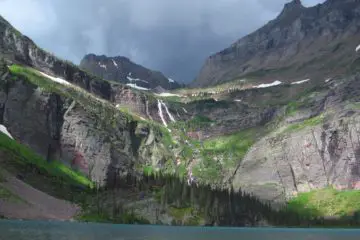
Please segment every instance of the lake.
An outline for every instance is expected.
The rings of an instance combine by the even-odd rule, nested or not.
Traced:
[[[279,228],[248,228],[196,227],[149,226],[131,225],[98,224],[90,223],[51,222],[33,221],[18,221],[0,220],[0,240],[84,240],[203,240],[207,239],[212,240],[218,239],[225,240],[244,240],[248,239],[255,240],[349,240],[360,240],[360,230],[350,229],[301,229]]]

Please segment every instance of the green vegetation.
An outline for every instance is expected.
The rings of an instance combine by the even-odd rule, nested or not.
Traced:
[[[345,107],[348,109],[359,110],[360,108],[360,102],[350,102],[348,103],[347,103]]]
[[[202,129],[211,125],[211,123],[214,123],[214,121],[207,117],[205,116],[197,115],[193,117],[193,118],[186,122],[186,128],[192,130]]]
[[[277,68],[269,69],[262,69],[254,71],[249,73],[244,76],[243,77],[251,79],[265,77],[263,76],[268,76],[272,74],[276,74],[283,73],[287,71],[292,69],[292,66],[288,66],[288,67]]]
[[[13,65],[9,68],[14,80],[20,79],[24,79],[35,85],[40,87],[44,91],[51,93],[55,93],[70,99],[74,100],[83,107],[86,111],[95,115],[99,119],[102,124],[107,127],[116,125],[113,121],[118,122],[125,121],[140,120],[132,115],[126,114],[125,112],[121,112],[108,102],[95,96],[83,89],[79,87],[73,86],[65,86],[61,84],[55,82],[45,77],[40,75],[36,70],[30,68],[17,65]]]
[[[56,160],[47,161],[35,153],[28,147],[20,144],[1,133],[0,136],[0,151],[1,153],[0,166],[14,175],[21,177],[23,181],[36,188],[52,196],[82,204],[84,200],[88,197],[87,194],[92,193],[91,189],[94,185],[87,177]]]
[[[169,211],[170,216],[174,217],[176,220],[180,221],[184,220],[184,218],[191,215],[193,211],[193,209],[189,207],[187,208],[181,208],[171,207],[170,206]]]
[[[331,188],[325,188],[327,189],[316,190],[309,192],[305,193],[301,193],[295,198],[291,200],[288,204],[288,209],[310,216],[337,216],[341,217],[346,216],[350,216],[355,213],[360,211],[360,190],[345,190],[341,191]]]
[[[95,211],[87,211],[89,212],[84,212],[76,217],[77,220],[83,222],[90,222],[105,223],[126,224],[150,224],[150,222],[146,219],[142,217],[138,216],[132,211],[123,211],[125,212],[119,214],[115,217],[111,216],[111,214],[104,212],[99,213]]]
[[[255,140],[256,134],[256,129],[247,129],[249,130],[244,130],[234,134],[216,137],[215,138],[204,141],[204,148],[207,153],[212,154],[212,153],[217,154],[221,153],[222,154],[228,153],[232,154],[237,159],[242,159],[248,150],[253,144]]]
[[[37,168],[41,172],[46,172],[47,174],[60,179],[65,182],[72,184],[92,187],[93,184],[87,177],[58,161],[52,161],[48,162],[40,156],[34,153],[30,148],[20,144],[10,138],[4,134],[0,132],[0,149],[18,156],[18,157],[13,159],[20,165],[24,165],[33,166]]]
[[[200,156],[201,161],[193,167],[193,175],[200,179],[197,181],[208,183],[215,183],[221,180],[224,174],[228,171],[236,167],[236,166],[244,157],[246,153],[254,143],[260,130],[258,129],[247,129],[230,135],[220,136],[206,140],[201,143],[196,141],[192,141],[194,148],[200,150]],[[188,154],[192,155],[194,151],[191,147]]]
[[[173,103],[177,103],[182,102],[182,98],[178,96],[163,96],[158,98],[162,99],[167,102]]]
[[[6,189],[6,188],[1,185],[2,182],[5,182],[5,178],[2,174],[1,169],[0,170],[0,199],[2,199],[13,202],[19,202],[23,201],[22,199],[15,195],[10,191]]]
[[[196,216],[191,216],[186,219],[184,223],[185,226],[200,226],[203,221],[203,218],[199,216],[195,215]]]
[[[145,166],[144,165],[143,170],[144,175],[148,175],[146,176],[153,174],[154,172],[154,170],[152,166]]]
[[[20,202],[20,203],[24,201],[25,200],[23,200],[16,195],[13,194],[13,193],[2,186],[1,187],[1,182],[0,185],[0,199],[1,199],[11,202]]]
[[[286,113],[285,114],[289,116],[294,116],[295,114],[298,110],[300,104],[298,103],[300,102],[296,102],[292,101],[294,102],[289,102],[287,105],[286,109]]]
[[[210,126],[213,122],[216,122],[205,116],[200,115],[196,115],[189,120],[187,121],[178,121],[169,125],[170,128],[173,128],[181,131],[185,130],[186,132],[189,131],[195,131],[203,129]],[[186,136],[181,136],[184,137]]]
[[[0,168],[0,183],[5,181],[5,177],[4,177],[2,172]]]
[[[316,126],[322,123],[323,123],[324,119],[324,114],[321,114],[321,115],[311,118],[299,123],[292,124],[285,128],[281,133],[290,133],[299,131],[307,127],[314,126]]]

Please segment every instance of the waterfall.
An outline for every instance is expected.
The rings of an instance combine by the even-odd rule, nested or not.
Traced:
[[[175,122],[175,119],[174,118],[169,111],[166,105],[162,100],[161,103],[164,107],[167,113],[167,114],[172,122]]]
[[[184,107],[182,108],[185,113],[188,113],[186,109]]]
[[[165,127],[167,127],[167,124],[163,115],[162,106],[162,104],[160,100],[156,100],[158,101],[158,113]]]

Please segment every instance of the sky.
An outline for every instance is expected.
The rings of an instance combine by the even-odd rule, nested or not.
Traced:
[[[0,14],[21,32],[35,41],[40,47],[62,58],[79,64],[85,54],[92,53],[110,56],[125,56],[137,63],[154,70],[159,70],[169,77],[180,82],[188,82],[195,79],[207,57],[227,47],[232,43],[262,26],[279,14],[287,0],[0,0]],[[312,6],[325,1],[323,0],[302,0],[304,6]]]

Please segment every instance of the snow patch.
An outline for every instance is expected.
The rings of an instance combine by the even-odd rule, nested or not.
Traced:
[[[168,81],[172,83],[176,82],[173,80],[174,79],[169,78],[168,77]]]
[[[99,66],[102,68],[107,69],[106,65],[99,63]]]
[[[133,78],[131,77],[131,73],[129,73],[127,77],[127,78],[130,82],[134,82],[138,81],[142,82],[149,83],[148,81],[139,79],[140,78]]]
[[[330,78],[329,78],[325,80],[325,83],[327,83],[332,79]]]
[[[115,67],[118,68],[118,64],[112,59],[112,61]]]
[[[131,87],[135,89],[147,91],[150,89],[142,87],[135,85],[137,84],[129,83],[127,84],[126,85]]]
[[[265,88],[275,86],[282,84],[282,82],[277,80],[272,83],[266,84],[261,84],[255,87],[258,88]]]
[[[240,99],[236,99],[233,101],[238,102],[242,102],[242,100]]]
[[[42,72],[38,71],[40,74],[49,79],[55,82],[65,85],[70,85],[72,84],[67,81],[63,79],[51,76]]]
[[[307,79],[303,80],[290,83],[293,85],[296,84],[300,84],[310,81],[310,79]]]
[[[165,93],[155,94],[155,95],[163,97],[169,97],[174,96],[181,97],[181,96],[177,94],[169,93],[163,92]]]
[[[360,49],[360,45],[358,45],[355,50],[357,53]]]
[[[8,136],[9,138],[14,139],[11,134],[10,134],[5,126],[0,124],[0,132],[1,132]]]

